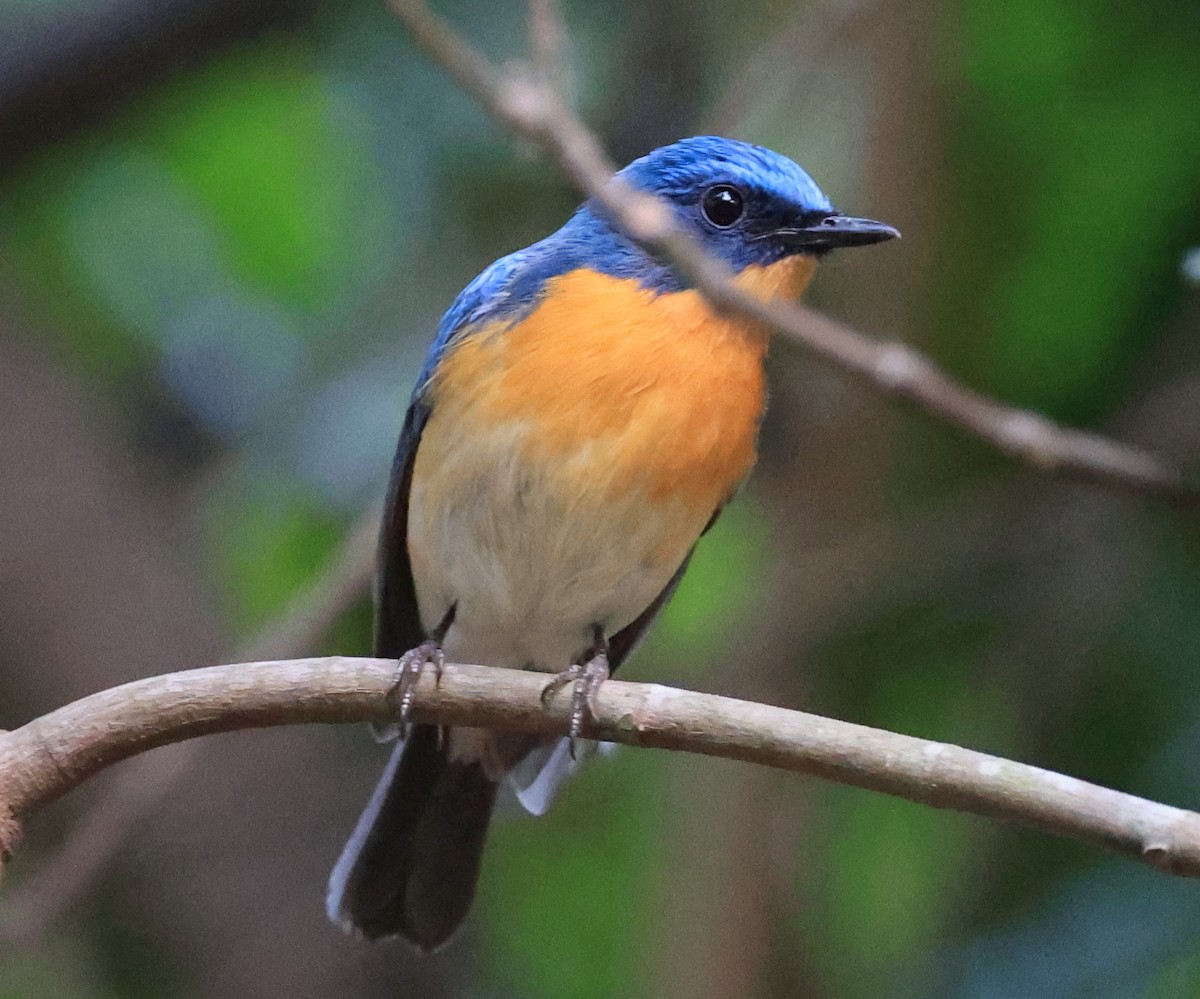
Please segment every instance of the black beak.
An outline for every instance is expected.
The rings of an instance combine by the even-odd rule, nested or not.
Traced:
[[[892,226],[873,220],[833,214],[815,224],[801,228],[781,228],[772,234],[782,239],[791,247],[821,251],[846,247],[863,246],[900,238],[900,232]]]

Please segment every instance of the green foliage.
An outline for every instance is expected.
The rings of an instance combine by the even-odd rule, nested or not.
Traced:
[[[219,559],[217,571],[228,597],[230,615],[240,632],[250,633],[279,611],[325,566],[346,528],[342,520],[314,499],[261,482],[255,491],[226,492],[209,506],[209,535]]]
[[[675,597],[665,610],[656,631],[655,645],[667,652],[671,659],[696,666],[706,663],[715,652],[729,647],[731,638],[763,595],[753,581],[768,574],[770,564],[769,531],[765,520],[751,498],[745,497],[731,503],[695,550],[692,561]]]
[[[144,123],[168,172],[220,229],[231,269],[253,288],[314,311],[359,290],[361,273],[373,277],[380,255],[394,237],[395,218],[378,210],[382,201],[380,171],[361,142],[364,109],[339,96],[302,51],[283,44],[247,50],[159,94]]]
[[[571,784],[552,811],[535,822],[526,815],[496,824],[486,858],[479,907],[488,928],[484,967],[500,988],[536,999],[586,999],[591,996],[628,994],[652,956],[655,940],[643,930],[653,924],[662,904],[661,871],[668,847],[658,835],[662,825],[663,770],[645,755],[619,750],[610,758],[594,760]]]
[[[1200,953],[1193,953],[1170,962],[1152,981],[1144,994],[1144,999],[1196,999],[1200,994]]]
[[[1195,179],[1200,173],[1200,120],[1191,111],[1200,82],[1196,7],[1161,3],[1161,19],[1140,17],[1128,6],[1118,14],[1106,4],[1060,0],[993,4],[981,0],[964,5],[962,22],[946,24],[961,54],[946,70],[962,77],[950,91],[954,163],[950,204],[945,206],[945,277],[937,283],[943,304],[942,345],[976,381],[1015,401],[1078,418],[1099,413],[1123,387],[1146,330],[1163,316],[1173,295],[1165,294],[1200,205]]]

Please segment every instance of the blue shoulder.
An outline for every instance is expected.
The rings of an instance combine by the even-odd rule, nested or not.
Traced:
[[[429,349],[414,392],[414,400],[420,396],[450,344],[471,328],[503,318],[505,314],[513,310],[515,285],[530,255],[536,250],[536,246],[515,252],[496,261],[470,282],[457,297],[439,323],[437,334]]]
[[[412,402],[418,405],[433,374],[449,348],[476,329],[498,321],[517,322],[533,310],[549,279],[584,267],[618,278],[636,278],[659,291],[675,290],[679,284],[670,268],[648,257],[639,247],[609,227],[586,204],[559,230],[539,242],[497,260],[468,284],[443,316],[415,387]]]

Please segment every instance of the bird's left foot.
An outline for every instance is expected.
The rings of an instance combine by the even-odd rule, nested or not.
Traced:
[[[554,693],[573,682],[571,718],[568,733],[570,754],[572,759],[577,759],[576,744],[581,735],[585,720],[596,721],[594,695],[604,681],[610,678],[608,653],[606,644],[584,662],[574,664],[554,676],[544,688],[541,697],[544,705]]]
[[[439,685],[445,669],[445,655],[440,643],[434,639],[427,639],[416,647],[403,654],[398,661],[392,685],[385,696],[395,709],[394,720],[389,723],[373,726],[376,737],[382,741],[389,741],[397,737],[405,738],[408,733],[416,688],[422,672],[427,665],[433,665]]]

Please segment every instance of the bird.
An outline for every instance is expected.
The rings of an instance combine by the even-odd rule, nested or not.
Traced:
[[[393,462],[381,530],[376,581],[375,655],[398,659],[396,688],[401,737],[330,878],[326,908],[333,922],[366,939],[399,936],[426,953],[445,945],[464,920],[475,895],[487,830],[500,787],[507,782],[530,812],[541,814],[574,764],[575,745],[597,687],[630,656],[676,589],[697,543],[751,471],[766,400],[764,362],[769,334],[753,320],[718,311],[666,262],[636,244],[592,198],[552,235],[495,262],[466,286],[443,317],[412,394]],[[696,136],[657,148],[618,172],[625,184],[662,199],[678,225],[734,274],[737,285],[763,296],[798,297],[829,250],[880,243],[900,236],[889,224],[841,214],[801,166],[768,148],[716,136]],[[423,723],[408,725],[414,684],[424,668],[441,671],[446,661],[545,671],[548,693],[573,683],[570,737],[560,739]]]

